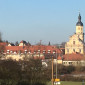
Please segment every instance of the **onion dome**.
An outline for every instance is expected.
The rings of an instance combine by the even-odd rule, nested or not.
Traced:
[[[76,26],[83,26],[83,23],[81,21],[81,16],[79,12],[78,21],[76,24]]]

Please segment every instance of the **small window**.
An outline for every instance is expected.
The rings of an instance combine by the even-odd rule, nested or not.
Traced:
[[[67,49],[67,53],[69,53],[69,49]]]
[[[79,52],[81,52],[81,49],[79,49]]]
[[[75,45],[75,41],[73,41],[74,46]]]
[[[10,53],[13,53],[13,51],[10,51]]]
[[[72,63],[73,62],[69,62],[70,66]]]
[[[65,64],[65,62],[62,63]]]
[[[73,52],[75,52],[75,49],[73,49]]]
[[[44,53],[47,51],[43,50],[43,54]]]
[[[77,29],[80,30],[80,28]]]

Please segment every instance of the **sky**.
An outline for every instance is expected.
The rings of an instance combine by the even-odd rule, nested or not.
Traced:
[[[69,40],[69,36],[73,35],[75,33],[76,29],[76,24],[78,20],[79,11],[80,13],[82,18],[81,20],[85,25],[85,0],[0,0],[0,31],[2,34],[2,39],[4,40],[8,40],[10,42],[14,42],[18,41],[19,42],[23,40],[28,41],[32,44],[37,44],[41,40],[43,44],[48,44],[49,40],[51,44],[59,44],[63,42],[67,42]],[[84,27],[84,31],[85,33],[85,29]]]

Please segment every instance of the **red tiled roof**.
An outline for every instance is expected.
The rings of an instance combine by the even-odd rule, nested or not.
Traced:
[[[27,42],[23,40],[19,43],[25,43]]]
[[[0,45],[4,45],[5,47],[4,53],[5,52],[8,50],[11,51],[18,51],[16,52],[20,51],[24,52],[26,50],[32,52],[30,53],[34,53],[36,50],[36,52],[40,51],[40,53],[44,53],[42,52],[45,51],[45,53],[49,53],[47,52],[50,51],[50,53],[54,53],[52,52],[57,53],[61,54],[62,53],[60,49],[59,49],[55,46],[42,45],[38,45],[24,46],[6,46],[6,43],[0,43]],[[22,42],[22,41],[21,40],[21,42]]]
[[[58,56],[57,60],[62,60],[61,56]]]
[[[84,60],[85,59],[83,55],[84,54],[75,53],[71,53],[73,54],[65,54],[63,57],[64,62],[65,61],[69,61],[67,60],[72,61],[77,61]]]
[[[2,45],[6,46],[7,44],[5,42],[1,42],[0,45]]]

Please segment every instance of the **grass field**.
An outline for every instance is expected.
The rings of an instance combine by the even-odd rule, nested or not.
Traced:
[[[61,81],[61,84],[59,85],[82,85],[82,83],[83,82],[77,82],[65,81]],[[52,85],[52,83],[50,82],[48,83],[46,84],[48,85]],[[85,85],[85,81],[84,84],[83,85]]]

